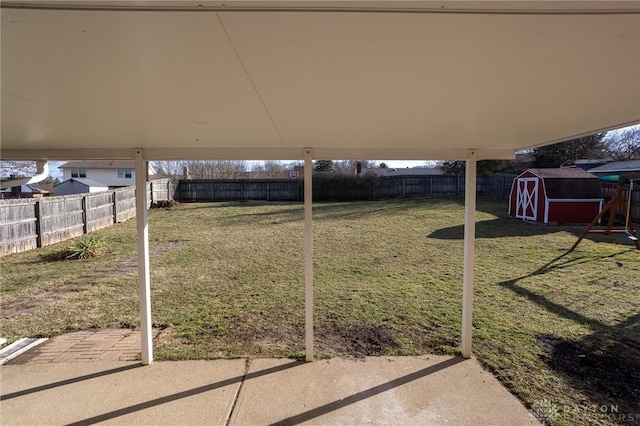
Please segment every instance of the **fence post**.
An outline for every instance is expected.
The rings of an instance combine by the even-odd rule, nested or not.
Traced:
[[[402,180],[402,198],[405,198],[405,178],[403,175]]]
[[[43,247],[43,227],[42,221],[43,211],[42,200],[38,199],[35,204],[36,229],[36,243],[37,247]]]
[[[81,201],[82,207],[83,227],[83,234],[87,234],[88,232],[88,220],[89,220],[87,212],[87,196],[83,194]]]
[[[113,205],[112,210],[113,218],[113,222],[114,224],[117,223],[117,206],[116,208],[117,200],[117,195],[115,190],[114,189],[112,193]]]
[[[267,179],[266,186],[266,200],[269,201],[270,201],[270,183]]]

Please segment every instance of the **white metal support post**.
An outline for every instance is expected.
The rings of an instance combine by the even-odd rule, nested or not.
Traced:
[[[462,318],[462,334],[461,349],[462,355],[466,358],[471,357],[472,333],[473,299],[474,266],[475,248],[475,221],[476,199],[476,180],[477,158],[475,150],[470,150],[466,160],[465,185],[465,212],[464,235],[464,262],[463,285]]]
[[[305,234],[305,345],[306,361],[313,361],[314,357],[313,312],[313,235],[312,212],[312,150],[308,148],[304,148],[304,212]]]
[[[139,298],[140,323],[141,331],[141,348],[142,364],[149,365],[153,362],[152,343],[151,316],[150,285],[149,258],[148,226],[147,211],[147,193],[146,189],[147,173],[147,163],[144,158],[142,149],[135,149],[136,211],[137,235]]]

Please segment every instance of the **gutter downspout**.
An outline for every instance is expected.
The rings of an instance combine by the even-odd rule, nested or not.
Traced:
[[[49,176],[49,169],[47,161],[37,161],[36,164],[37,165],[36,174],[30,177],[22,178],[11,179],[0,182],[0,189],[5,189],[7,188],[30,184],[39,182],[45,179]]]

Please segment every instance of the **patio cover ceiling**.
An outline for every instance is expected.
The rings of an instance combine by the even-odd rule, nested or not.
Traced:
[[[640,122],[640,3],[626,1],[540,2],[310,1],[249,1],[1,2],[1,139],[2,159],[134,158],[134,148],[142,148],[146,159],[226,158],[243,159],[301,159],[304,147],[313,148],[313,158],[464,159],[473,148],[479,158],[510,158],[514,151]]]

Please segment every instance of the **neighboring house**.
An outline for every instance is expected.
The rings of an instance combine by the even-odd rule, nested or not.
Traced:
[[[99,192],[109,190],[108,186],[98,182],[89,179],[73,178],[65,181],[55,186],[55,195],[66,195]]]
[[[70,161],[58,167],[63,171],[63,180],[76,179],[89,179],[93,181],[102,183],[111,189],[121,187],[135,185],[135,162],[132,160],[122,160],[120,161]],[[156,174],[151,165],[149,165],[148,174],[151,175]]]
[[[424,176],[441,175],[445,174],[439,169],[437,168],[417,167],[412,168],[362,168],[362,175],[372,174],[383,177],[386,176]]]
[[[0,199],[34,198],[38,198],[49,195],[51,192],[40,188],[33,184],[27,184],[14,187],[6,188],[0,192]]]
[[[607,164],[597,167],[592,168],[587,171],[598,176],[619,175],[624,175],[635,174],[640,173],[640,160],[631,160],[627,161],[621,161],[611,162]]]
[[[568,160],[563,163],[559,168],[580,168],[588,172],[590,169],[611,163],[613,161],[610,159],[580,159],[578,160]]]

